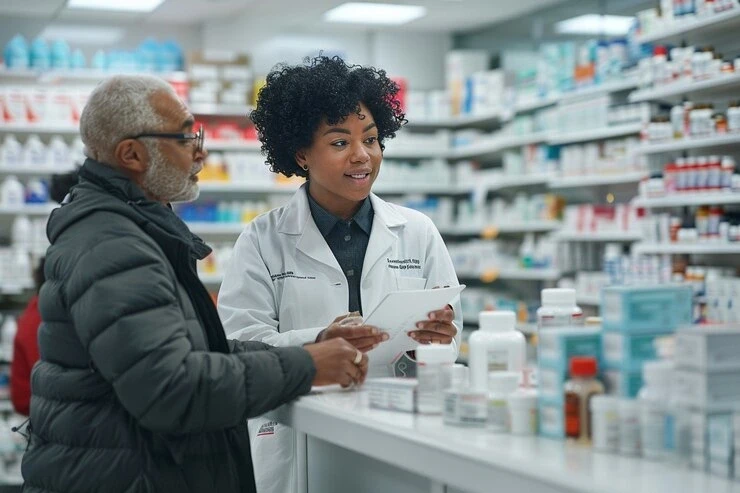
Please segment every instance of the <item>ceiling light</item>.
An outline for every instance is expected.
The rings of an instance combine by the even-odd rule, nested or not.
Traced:
[[[633,21],[634,17],[624,16],[608,15],[586,14],[559,22],[555,26],[556,32],[563,34],[605,35],[614,36],[619,36],[626,35]]]
[[[157,8],[165,0],[127,0],[123,1],[107,0],[69,0],[66,8],[75,9],[102,10],[111,11],[134,12],[150,12]]]
[[[125,33],[124,29],[115,27],[72,25],[49,25],[41,32],[40,37],[49,40],[63,40],[73,45],[111,45],[116,43],[122,39]]]
[[[421,6],[357,2],[349,2],[338,6],[326,12],[323,17],[325,21],[343,23],[399,25],[408,23],[426,15],[426,8]]]

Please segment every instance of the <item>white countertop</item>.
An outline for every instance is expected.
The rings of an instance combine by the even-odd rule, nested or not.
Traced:
[[[564,442],[536,437],[518,437],[507,434],[495,434],[486,430],[444,426],[440,416],[426,416],[372,409],[367,406],[367,392],[326,389],[280,408],[272,414],[273,418],[306,434],[440,482],[472,493],[496,491],[614,493],[740,493],[740,483],[667,464],[609,454],[594,453],[590,448]]]

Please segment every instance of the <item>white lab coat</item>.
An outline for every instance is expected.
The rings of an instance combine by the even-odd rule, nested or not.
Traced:
[[[348,312],[348,282],[337,261],[312,218],[307,197],[307,185],[303,185],[286,205],[260,216],[247,226],[237,241],[219,293],[218,309],[228,338],[260,341],[277,346],[294,346],[314,342],[318,334],[338,316]],[[439,232],[428,217],[414,210],[390,204],[371,194],[374,218],[361,276],[361,298],[363,313],[368,314],[378,305],[386,293],[397,290],[430,288],[447,285],[459,285],[451,259]],[[290,428],[259,418],[248,422],[258,493],[294,493],[297,475],[294,432]],[[458,329],[455,346],[459,345],[462,320],[459,296],[452,304]],[[370,375],[390,375],[390,367],[370,368]],[[419,262],[400,263],[395,261],[409,259]],[[414,267],[400,270],[399,265]]]

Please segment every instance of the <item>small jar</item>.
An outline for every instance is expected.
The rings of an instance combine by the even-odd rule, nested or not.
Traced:
[[[610,453],[618,453],[619,447],[620,423],[618,409],[619,399],[613,396],[601,395],[593,397],[590,402],[593,426],[592,435],[593,446],[595,451]]]
[[[619,419],[619,450],[622,455],[633,456],[639,456],[641,451],[640,442],[640,406],[639,402],[633,399],[625,399],[619,399],[618,407]]]
[[[508,398],[517,389],[521,376],[521,372],[514,372],[497,371],[489,373],[488,416],[488,429],[495,432],[505,433],[509,431],[508,404]]]
[[[419,346],[416,351],[418,390],[418,411],[422,414],[441,414],[443,409],[443,391],[450,386],[449,379],[451,375],[450,371],[455,360],[455,352],[451,345],[430,344]]]
[[[517,435],[532,436],[537,434],[538,428],[538,419],[537,403],[538,395],[536,390],[530,389],[522,389],[511,394],[508,398],[508,406],[510,430],[512,434]]]

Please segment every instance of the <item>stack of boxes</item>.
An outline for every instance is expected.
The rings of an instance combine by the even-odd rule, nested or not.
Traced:
[[[675,358],[676,369],[675,382],[678,404],[689,407],[692,411],[691,425],[692,445],[692,466],[723,477],[740,479],[739,456],[740,448],[740,326],[717,326],[713,327],[697,327],[679,330],[676,337]]]
[[[246,106],[251,102],[253,90],[253,75],[247,56],[230,52],[194,52],[189,56],[188,65],[188,78],[190,82],[190,91],[189,98],[191,103],[197,104]]]
[[[599,329],[575,327],[569,328],[543,330],[538,335],[538,366],[540,434],[548,438],[565,439],[564,397],[564,385],[569,376],[570,359],[576,356],[595,357],[601,369],[601,334]]]
[[[657,358],[655,340],[672,333],[678,328],[692,324],[692,290],[690,286],[670,285],[661,286],[617,286],[605,288],[602,292],[603,334],[602,342],[603,346],[604,378],[608,393],[621,396],[635,398],[643,385],[642,370],[643,363]]]

